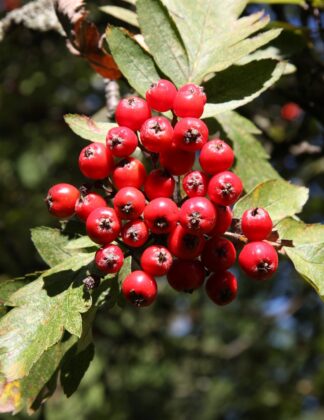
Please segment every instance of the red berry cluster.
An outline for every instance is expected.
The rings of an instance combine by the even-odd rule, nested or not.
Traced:
[[[219,138],[208,140],[209,133],[206,124],[200,119],[206,102],[206,95],[199,86],[188,84],[177,90],[173,84],[165,79],[151,85],[146,94],[146,100],[133,96],[120,101],[116,110],[117,127],[110,129],[106,138],[106,144],[92,143],[82,150],[79,157],[79,166],[82,174],[104,188],[106,198],[87,187],[80,190],[69,184],[57,184],[49,190],[46,200],[50,213],[64,219],[74,214],[85,223],[87,235],[95,242],[101,245],[95,256],[96,267],[104,274],[117,273],[123,265],[125,252],[132,254],[140,267],[125,278],[122,285],[122,293],[128,301],[137,306],[148,306],[155,300],[157,293],[157,284],[155,277],[166,275],[169,283],[176,291],[191,292],[201,286],[207,276],[206,291],[211,300],[220,305],[227,304],[235,298],[237,293],[237,279],[228,269],[236,262],[237,237],[244,238],[245,244],[238,258],[239,264],[247,275],[257,280],[267,279],[276,271],[278,264],[277,252],[266,239],[272,230],[272,221],[267,211],[261,208],[249,209],[242,215],[240,234],[228,232],[232,224],[232,206],[241,195],[243,188],[240,178],[229,170],[235,160],[232,148]],[[141,148],[144,156],[154,164],[154,168],[149,174],[140,160],[131,156],[137,147]],[[173,122],[164,116],[152,116],[151,110],[160,112],[173,111]]]

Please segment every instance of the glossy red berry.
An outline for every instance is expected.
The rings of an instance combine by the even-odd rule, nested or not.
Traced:
[[[108,150],[110,150],[112,155],[116,157],[126,157],[133,153],[138,145],[138,141],[135,132],[127,127],[113,127],[108,131],[106,139],[106,145]]]
[[[122,250],[118,246],[114,245],[106,245],[101,248],[96,252],[95,257],[95,264],[97,268],[105,274],[116,273],[120,270],[123,264],[124,260],[124,256]]]
[[[169,270],[172,264],[173,259],[171,254],[168,249],[162,246],[157,245],[153,245],[145,249],[142,255],[140,260],[141,266],[145,272],[154,276],[162,276],[166,274]]]
[[[218,235],[222,234],[228,230],[231,225],[233,216],[233,213],[230,207],[228,206],[215,205],[216,215],[217,213],[216,219],[216,223],[213,229],[209,234],[211,236]]]
[[[292,121],[297,119],[302,114],[302,110],[299,105],[294,102],[289,102],[285,104],[284,104],[281,109],[281,117],[287,121]]]
[[[127,223],[122,227],[121,234],[122,239],[125,244],[132,247],[141,247],[147,240],[149,236],[149,232],[147,227],[145,223],[141,220],[132,220]]]
[[[177,149],[176,145],[173,143],[169,151],[160,153],[160,165],[167,170],[173,175],[178,175],[176,176],[182,175],[191,170],[195,160],[195,153]]]
[[[226,206],[233,205],[238,199],[243,191],[243,187],[242,182],[238,176],[233,173],[229,171],[225,171],[217,174],[212,177],[209,183],[208,188],[208,194],[211,200],[216,204]]]
[[[171,287],[180,292],[186,292],[191,293],[195,290],[202,286],[205,276],[205,270],[201,262],[197,260],[183,260],[179,259],[174,261],[170,269],[167,274],[167,279]]]
[[[147,273],[143,271],[138,270],[134,271],[127,276],[123,282],[121,290],[124,297],[128,301],[135,306],[140,307],[148,306],[153,303],[156,298],[157,294],[157,285],[156,280],[152,276]]]
[[[147,119],[151,117],[151,111],[146,101],[136,96],[131,97],[122,99],[119,103],[116,109],[115,116],[117,122],[119,126],[124,126],[129,128],[135,131],[140,129],[142,125]]]
[[[173,128],[171,124],[167,118],[163,117],[152,117],[144,122],[142,126],[140,131],[140,135],[141,141],[143,145],[148,151],[157,153],[163,150],[168,150],[171,146],[173,138]]]
[[[173,105],[173,109],[175,114],[179,117],[192,117],[199,118],[203,114],[204,106],[206,102],[206,96],[202,89],[198,86],[193,84],[186,84],[180,88],[175,97]]]
[[[163,169],[155,169],[149,173],[145,181],[144,186],[144,191],[149,200],[153,200],[154,198],[167,197],[172,197],[174,191],[175,183],[175,179],[171,176],[169,172]]]
[[[113,200],[114,208],[119,218],[127,220],[134,220],[139,218],[143,211],[145,206],[145,197],[141,191],[133,187],[124,187],[117,192]]]
[[[118,190],[124,187],[129,187],[140,188],[143,184],[145,180],[146,176],[146,171],[144,165],[137,159],[132,157],[128,157],[118,162],[112,174],[112,178],[115,185]]]
[[[202,169],[209,174],[215,174],[224,171],[228,170],[233,164],[234,160],[234,153],[231,147],[223,141],[219,139],[213,139],[206,143],[203,147],[200,153],[199,160]]]
[[[192,198],[193,197],[203,197],[207,194],[207,190],[208,184],[209,179],[207,175],[200,171],[196,170],[190,172],[184,177],[182,182],[183,188],[186,193],[188,197]]]
[[[170,232],[175,226],[178,220],[179,216],[179,210],[175,202],[168,198],[164,198],[163,197],[154,199],[149,203],[147,205],[144,210],[144,218],[145,222],[149,228],[152,232],[158,234],[162,234]]]
[[[64,183],[60,183],[55,185],[50,188],[45,199],[49,212],[54,216],[61,218],[67,218],[73,215],[75,211],[75,205],[80,196],[80,192],[77,188],[70,184]]]
[[[216,219],[216,213],[214,205],[205,197],[194,197],[187,200],[182,204],[179,215],[179,220],[182,226],[186,229],[190,231],[194,231],[203,233],[207,233],[211,231],[215,225]]]
[[[225,271],[221,272],[214,273],[207,279],[206,286],[206,290],[207,294],[212,301],[218,305],[225,305],[231,302],[236,298],[237,294],[238,287],[236,278],[230,271]]]
[[[265,209],[261,208],[254,208],[245,211],[242,216],[241,225],[242,230],[243,234],[247,237],[249,241],[260,241],[267,238],[271,232],[273,224],[271,218],[269,214]]]
[[[101,207],[92,211],[88,217],[86,223],[86,230],[89,237],[95,242],[99,244],[107,244],[113,241],[118,235],[120,231],[121,226],[118,218],[114,209],[107,207]]]
[[[109,175],[113,168],[114,162],[111,153],[104,144],[95,142],[83,148],[79,156],[79,167],[81,172],[85,177],[96,180],[104,179]]]
[[[178,225],[170,234],[168,238],[168,248],[171,253],[175,256],[182,259],[195,259],[200,255],[203,250],[206,240],[205,242],[204,236],[200,233],[193,232],[189,232],[180,225]]]
[[[278,267],[278,256],[276,251],[273,246],[265,242],[258,241],[256,242],[252,242],[245,245],[239,256],[239,263],[243,271],[250,277],[256,280],[265,280],[272,276]]]
[[[86,221],[87,218],[91,212],[97,208],[106,206],[106,202],[104,198],[98,194],[94,193],[90,193],[80,197],[77,201],[75,207],[75,212],[76,214],[81,220]]]
[[[236,251],[233,243],[225,238],[217,237],[215,236],[207,242],[204,248],[201,258],[204,265],[209,271],[222,271],[226,270],[232,266],[235,262],[236,258]]]
[[[174,142],[177,148],[182,150],[194,152],[200,150],[206,143],[208,139],[208,129],[206,125],[202,120],[195,118],[183,118],[175,125],[174,130]]]
[[[177,89],[171,82],[167,80],[162,79],[157,82],[152,84],[146,93],[146,99],[149,106],[153,109],[160,112],[164,112],[172,109],[174,99],[177,93]]]

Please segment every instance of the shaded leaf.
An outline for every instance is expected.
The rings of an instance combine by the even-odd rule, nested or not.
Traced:
[[[29,279],[27,275],[26,277],[10,279],[4,278],[0,278],[0,306],[6,304],[12,294],[20,288],[24,286],[33,280],[32,275]],[[38,273],[37,278],[39,275]]]
[[[100,7],[100,10],[104,12],[131,25],[136,27],[140,26],[138,24],[137,14],[132,11],[123,7],[113,6],[104,6]]]
[[[246,191],[248,191],[255,187],[258,183],[271,179],[280,178],[280,176],[271,165],[268,161],[269,157],[262,145],[260,144],[255,135],[261,133],[253,123],[235,112],[228,112],[217,115],[216,119],[222,127],[228,137],[233,143],[233,148],[235,153],[236,159],[234,171],[242,180]]]
[[[292,216],[301,211],[308,198],[308,189],[304,187],[294,185],[280,179],[268,180],[258,185],[250,192],[238,201],[234,207],[234,216],[240,218],[245,210],[257,207],[263,207],[268,211],[273,221],[277,222],[289,216]]]
[[[292,261],[296,269],[302,277],[306,279],[321,297],[324,300],[324,225],[316,224],[306,224],[301,221],[298,221],[291,218],[288,218],[281,221],[277,226],[280,238],[283,239],[292,240],[294,247],[286,247],[284,248],[287,255]]]
[[[106,138],[107,133],[110,128],[117,126],[117,123],[96,122],[89,117],[84,115],[72,114],[66,114],[64,117],[65,122],[67,123],[73,132],[84,139],[94,142],[100,142],[105,144]]]
[[[180,36],[173,22],[169,16],[167,10],[162,4],[160,0],[150,1],[152,0],[138,0],[136,4],[137,12],[142,34],[143,34],[146,43],[157,64],[164,74],[166,75],[179,87],[187,82],[189,74],[189,66],[187,54]]]
[[[135,90],[143,96],[150,85],[161,78],[157,71],[152,58],[138,43],[127,35],[127,33],[117,28],[108,28],[106,35],[107,41],[113,56],[119,68],[130,84]]]

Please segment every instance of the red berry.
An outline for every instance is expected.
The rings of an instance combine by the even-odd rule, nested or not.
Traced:
[[[205,197],[194,197],[185,201],[181,207],[179,216],[179,220],[182,226],[186,229],[190,231],[194,231],[203,233],[207,233],[211,231],[215,225],[216,219],[216,213],[214,205]]]
[[[286,120],[288,121],[292,121],[296,119],[302,114],[302,110],[299,105],[294,102],[291,102],[284,104],[281,109],[281,117]]]
[[[80,197],[77,201],[75,207],[75,212],[76,214],[81,220],[86,221],[87,218],[92,211],[99,207],[104,207],[106,206],[106,202],[104,198],[98,194],[94,193],[90,193],[88,194]]]
[[[49,212],[53,215],[60,218],[65,218],[69,217],[73,215],[75,211],[75,205],[80,196],[80,192],[77,188],[70,184],[64,183],[60,183],[55,185],[50,188],[45,199]]]
[[[229,270],[224,272],[220,272],[214,273],[207,279],[206,286],[206,290],[207,294],[212,301],[218,305],[225,305],[229,303],[235,299],[237,295],[237,291],[238,287],[236,278]]]
[[[243,233],[248,239],[250,241],[260,241],[267,238],[271,232],[273,224],[271,218],[269,214],[265,209],[261,208],[254,208],[245,211],[242,216],[241,225]]]
[[[79,166],[80,170],[85,177],[96,180],[103,179],[107,177],[110,173],[112,171],[114,162],[110,151],[106,148],[104,144],[96,142],[83,148],[79,156]]]
[[[273,273],[277,270],[278,264],[278,256],[276,251],[273,246],[265,242],[257,241],[259,242],[252,242],[245,245],[239,256],[239,263],[244,272],[250,277],[257,280],[265,280],[272,276]]]
[[[203,114],[204,106],[206,102],[206,96],[202,89],[198,86],[193,84],[186,84],[180,88],[175,97],[173,105],[173,109],[175,114],[179,117],[192,117],[199,118]]]
[[[113,200],[114,207],[117,214],[119,218],[129,220],[134,220],[139,218],[143,211],[145,206],[145,197],[141,191],[133,187],[124,187],[117,192]]]
[[[142,126],[140,131],[140,135],[141,141],[143,145],[148,151],[156,153],[170,148],[173,138],[173,128],[171,124],[167,118],[163,117],[154,117],[145,121]]]
[[[223,271],[231,267],[235,263],[236,257],[236,251],[233,243],[228,240],[224,238],[218,237],[215,236],[207,242],[204,248],[201,259],[205,267],[210,271]]]
[[[182,259],[194,259],[200,255],[203,250],[206,240],[205,242],[204,236],[200,233],[193,232],[189,232],[180,225],[178,225],[170,234],[168,238],[168,248],[171,253],[175,256]]]
[[[153,276],[162,276],[166,274],[169,270],[172,264],[172,256],[168,249],[162,246],[154,245],[147,248],[143,253],[140,260],[141,265],[144,271]]]
[[[152,276],[147,273],[143,271],[134,271],[127,276],[123,282],[121,290],[126,300],[135,306],[140,307],[148,306],[153,303],[156,298],[157,294],[157,285],[156,280]]]
[[[237,201],[243,190],[243,186],[241,181],[239,177],[233,173],[229,171],[225,171],[217,174],[212,177],[209,183],[208,188],[208,194],[211,200],[216,204],[226,206],[234,204]]]
[[[170,110],[171,110],[177,91],[176,87],[168,80],[161,79],[157,82],[152,84],[146,93],[146,99],[149,106],[153,109],[160,112],[164,112]]]
[[[106,245],[98,250],[95,255],[95,263],[98,269],[103,272],[107,274],[114,273],[118,272],[121,268],[123,264],[124,260],[124,256],[122,250],[118,246],[114,245]]]
[[[92,211],[88,217],[86,223],[86,230],[89,237],[95,242],[101,244],[107,244],[113,241],[118,235],[120,231],[120,223],[115,211],[111,208],[107,207],[101,207]]]
[[[195,118],[183,118],[175,125],[174,130],[174,142],[177,148],[182,150],[194,152],[201,149],[208,140],[208,129],[206,125],[202,120]]]
[[[231,167],[234,161],[234,154],[232,148],[223,141],[219,139],[213,139],[206,143],[203,147],[200,153],[199,160],[202,169],[209,174],[215,174],[220,172],[225,171]]]
[[[189,261],[191,260],[183,260],[179,259],[174,261],[167,275],[167,279],[171,287],[180,292],[186,292],[191,293],[195,290],[202,286],[205,276],[205,270],[201,262],[197,260]]]
[[[216,215],[217,213],[216,219],[216,223],[213,229],[209,234],[211,236],[218,235],[222,234],[228,230],[231,225],[233,216],[233,212],[229,206],[215,205]]]
[[[182,175],[191,170],[195,160],[195,153],[177,149],[176,145],[173,143],[169,151],[160,153],[160,165],[170,172],[172,174],[177,176]]]
[[[112,174],[112,178],[115,185],[118,190],[124,187],[129,187],[140,188],[143,184],[145,180],[146,176],[146,171],[144,165],[137,159],[132,157],[128,157],[118,162]]]
[[[206,195],[207,193],[208,182],[209,180],[208,176],[202,172],[197,170],[190,172],[184,177],[182,182],[183,188],[186,193],[188,197],[192,198],[193,197],[202,197]]]
[[[125,244],[132,247],[141,247],[147,240],[149,236],[149,232],[147,227],[145,223],[141,220],[132,220],[125,224],[122,229],[121,234],[122,239]]]
[[[110,150],[112,155],[116,157],[126,157],[134,152],[138,144],[137,136],[132,130],[126,127],[114,127],[109,130],[106,139],[106,147]]]
[[[149,173],[144,184],[144,189],[145,193],[149,200],[153,200],[154,198],[165,197],[172,197],[174,190],[175,185],[175,181],[173,177],[169,173],[169,172],[163,169],[155,169]]]
[[[144,212],[144,219],[147,225],[153,233],[160,234],[168,233],[175,227],[179,217],[179,210],[175,202],[168,198],[161,197],[154,199],[145,207]]]
[[[115,116],[117,122],[119,126],[124,126],[129,128],[135,131],[140,129],[142,125],[147,119],[151,117],[151,111],[146,101],[136,96],[131,97],[122,99],[119,103],[116,109]]]

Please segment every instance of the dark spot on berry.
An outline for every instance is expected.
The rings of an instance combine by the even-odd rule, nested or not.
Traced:
[[[189,234],[185,234],[183,237],[183,242],[186,248],[192,250],[196,248],[199,242],[199,238],[197,236]]]
[[[157,84],[158,83],[154,82],[152,84],[151,82],[150,88],[153,88],[157,86]]]
[[[218,257],[222,258],[227,256],[227,250],[225,246],[220,246],[222,247],[217,248],[216,247],[214,251],[215,253]]]
[[[232,195],[234,193],[234,189],[231,183],[226,183],[224,184],[223,184],[221,188],[221,192],[224,197]]]
[[[44,200],[47,206],[48,210],[50,210],[52,208],[53,204],[53,199],[51,194],[48,194],[45,199],[46,200]]]
[[[165,251],[159,251],[158,255],[157,256],[158,263],[162,265],[163,263],[167,261],[167,259]]]
[[[168,227],[169,225],[168,221],[163,217],[159,217],[161,218],[157,218],[154,222],[154,226],[158,228],[159,229],[164,229]]]
[[[257,208],[255,208],[251,210],[251,215],[254,217],[258,215],[258,210],[260,209]]]
[[[192,289],[184,289],[183,292],[191,294],[193,293],[194,289],[190,288]]]
[[[100,276],[90,275],[83,279],[83,283],[85,287],[87,290],[91,290],[98,287],[100,283]]]
[[[122,168],[126,167],[130,167],[132,162],[128,161],[130,160],[124,159],[120,161],[117,166]]]
[[[85,149],[84,152],[84,157],[89,158],[93,156],[94,154],[93,148],[91,147],[89,147]]]
[[[135,98],[128,98],[127,101],[129,106],[133,106],[135,104],[136,100]]]
[[[261,260],[257,265],[257,271],[260,273],[268,273],[272,268],[272,263],[267,260]]]
[[[112,222],[111,218],[107,217],[100,219],[99,224],[99,228],[102,230],[110,231],[112,228]]]
[[[151,129],[149,130],[153,130],[155,134],[158,134],[159,132],[163,132],[163,130],[160,125],[157,121],[153,121],[153,122],[149,128]]]
[[[125,203],[127,204],[121,205],[120,204],[119,208],[122,213],[128,214],[132,213],[133,209],[133,204],[130,202]]]
[[[129,294],[130,299],[133,304],[139,307],[143,305],[146,301],[145,297],[141,294],[135,292],[135,290],[131,290]]]
[[[231,289],[230,288],[225,286],[224,288],[223,286],[219,293],[219,301],[225,303],[229,301],[227,300],[230,300],[233,294]]]
[[[112,136],[112,137],[109,142],[110,148],[111,149],[113,149],[123,143],[123,139],[120,137],[116,135]]]
[[[189,215],[189,221],[190,227],[195,228],[195,229],[199,228],[201,220],[201,215],[197,210]]]
[[[126,233],[126,237],[130,239],[135,242],[138,241],[139,237],[139,234],[138,229],[134,228],[136,227],[132,227],[128,229]]]
[[[187,130],[185,134],[184,135],[184,142],[185,144],[200,143],[201,141],[201,136],[198,130],[193,128],[188,130]]]

